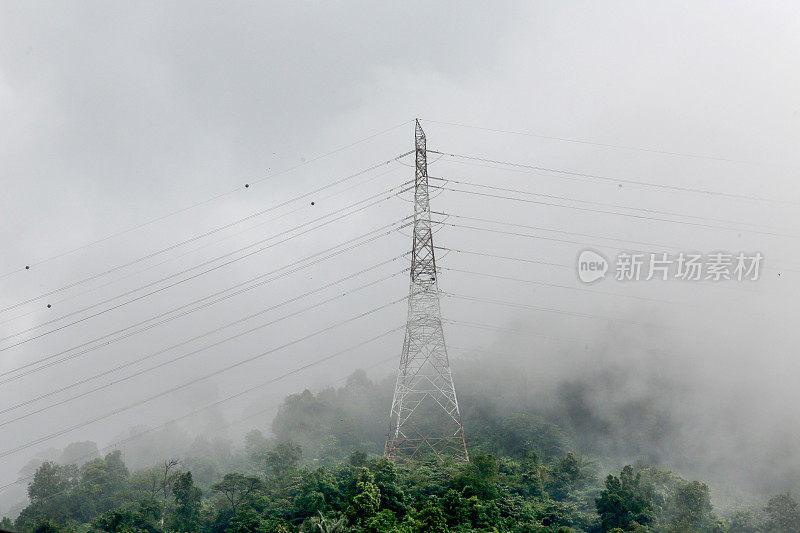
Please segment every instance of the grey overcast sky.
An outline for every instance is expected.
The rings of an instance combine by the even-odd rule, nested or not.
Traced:
[[[430,176],[551,195],[580,210],[444,191],[432,201],[444,221],[436,240],[444,247],[558,263],[561,267],[449,253],[440,257],[442,289],[451,293],[616,318],[613,322],[444,298],[445,318],[503,326],[514,324],[596,342],[599,352],[537,342],[525,348],[496,332],[449,325],[446,332],[454,360],[466,351],[499,345],[530,359],[542,380],[622,362],[650,377],[685,382],[688,391],[674,406],[688,417],[679,445],[687,455],[712,463],[701,435],[730,457],[759,443],[799,439],[796,354],[800,224],[797,220],[800,125],[800,7],[794,2],[584,2],[1,2],[0,12],[0,307],[6,308],[114,268],[379,164],[413,148],[413,119],[420,116],[432,150],[575,172],[571,175],[431,155]],[[80,355],[77,347],[402,219],[411,212],[408,192],[171,288],[109,310],[152,290],[197,273],[176,274],[281,232],[301,233],[293,228],[400,185],[414,176],[408,157],[173,250],[0,313],[0,446],[0,485],[11,483],[28,460],[74,441],[92,440],[105,447],[130,427],[156,425],[405,323],[402,302],[229,371],[89,424],[85,422],[403,297],[407,256],[231,328],[81,385],[75,383],[401,255],[410,248],[407,228],[177,320]],[[763,252],[762,280],[751,283],[627,283],[605,280],[585,293],[572,268],[578,253],[588,246],[612,257],[620,250]],[[317,387],[400,352],[402,330],[224,406],[231,420],[305,387]],[[378,280],[376,284],[208,350],[66,403],[35,412],[79,393]],[[457,227],[457,223],[538,235],[540,240]],[[47,357],[60,363],[24,375],[19,368]],[[458,216],[546,228],[552,231],[470,222]],[[199,416],[182,423],[204,432],[214,418]],[[478,274],[522,278],[550,285],[518,284]],[[228,433],[269,425],[266,415]],[[800,455],[784,450],[783,458],[800,468]],[[394,367],[391,362],[370,372],[383,377]],[[726,195],[691,193],[677,188],[722,192]],[[636,321],[657,322],[660,328],[637,327]]]

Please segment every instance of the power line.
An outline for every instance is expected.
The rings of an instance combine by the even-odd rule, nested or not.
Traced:
[[[0,427],[25,419],[40,413],[121,383],[210,349],[254,332],[292,317],[298,316],[336,300],[395,277],[405,272],[404,270],[359,286],[345,293],[339,294],[301,309],[251,328],[192,351],[180,355],[152,366],[96,387],[11,419],[0,422]],[[52,395],[58,393],[151,358],[179,346],[185,345],[197,339],[261,314],[297,299],[297,298],[282,303],[245,318],[235,321],[213,331],[158,351],[69,385],[8,408],[3,409],[0,413],[5,413]]]
[[[137,359],[96,376],[98,377],[148,358],[159,355],[172,349],[189,343],[233,326],[285,305],[293,302],[367,272],[388,264],[403,256],[401,255],[386,261],[376,264],[361,271],[279,303],[231,322],[225,325],[206,332],[174,345],[168,347],[143,358]],[[73,350],[67,350],[54,354],[5,372],[1,376],[20,371],[35,365],[42,365],[4,380],[0,380],[0,385],[7,383],[55,365],[75,358],[103,347],[105,347],[162,324],[167,321],[162,321],[157,324],[131,332],[127,334],[90,347],[84,350],[73,353],[63,358],[51,361],[57,357]],[[39,400],[95,378],[90,378],[63,388],[49,391],[31,400],[6,409],[0,410],[0,414],[4,413],[22,406]],[[167,319],[172,320],[184,314]],[[97,340],[80,345],[85,346]],[[48,359],[52,362],[43,364]]]
[[[83,308],[73,311],[2,338],[0,342],[60,321],[68,317],[73,316],[130,295],[168,280],[244,251],[286,234],[337,214],[352,207],[398,188],[398,186],[387,191],[360,201],[313,220],[278,233],[212,259],[125,292]],[[226,266],[275,246],[279,245],[324,226],[379,204],[395,196],[393,193],[385,197],[345,214],[327,221],[315,227],[258,249],[242,256],[226,262],[184,279],[153,291],[149,293],[124,303],[122,305],[133,302],[207,273]]]
[[[558,314],[580,318],[599,319],[614,322],[618,322],[662,329],[671,329],[690,330],[694,328],[688,328],[662,325],[646,322],[622,319],[600,315],[570,311],[560,309],[529,305],[501,300],[492,299],[446,292],[441,292],[442,296],[460,299],[468,301],[479,302],[518,308]]]
[[[597,246],[596,244],[579,241],[573,241],[552,237],[548,237],[517,232],[506,231],[497,229],[479,227],[462,224],[458,224],[450,222],[438,222],[438,224],[458,228],[478,230],[488,232],[513,236],[527,237],[545,241],[549,241],[570,244],[574,244],[588,246]],[[598,247],[603,247],[607,248],[610,246],[604,245]]]
[[[617,238],[600,235],[566,231],[551,228],[514,223],[483,218],[458,215],[441,212],[432,212],[435,214],[449,218],[481,222],[506,226],[555,233],[600,239],[617,242],[636,245],[653,246],[663,250],[675,250],[680,251],[686,249],[674,246],[651,242]],[[588,246],[611,247],[607,245],[600,245],[592,243],[569,241],[532,235],[520,234],[518,235],[573,244],[579,244]],[[762,268],[766,269],[795,272],[800,272],[800,270],[787,267],[781,265],[777,265],[772,267],[766,266]],[[471,226],[456,226],[474,229],[484,229],[487,231],[493,231],[485,228],[475,228]],[[633,251],[647,253],[653,253],[652,251],[644,250],[631,250]],[[446,222],[437,222],[443,225],[456,225]]]
[[[436,248],[462,254],[479,256],[506,260],[525,263],[543,264],[553,266],[574,269],[574,265],[565,265],[531,260],[517,257],[484,253],[466,250],[437,246]],[[471,226],[458,225],[448,224],[457,227],[473,229],[507,235],[535,238],[540,238],[540,236],[496,230]],[[737,291],[749,293],[757,293],[762,292],[744,288],[714,283],[700,283],[704,287],[714,287],[726,290]],[[588,243],[574,243],[603,248],[610,248],[607,246]],[[566,241],[559,239],[549,239],[545,238],[543,239],[567,243],[572,243],[572,241]],[[782,292],[769,291],[771,294],[784,295]],[[684,305],[698,305],[696,304],[681,304]]]
[[[431,150],[427,150],[431,153],[442,154],[450,157],[509,166],[553,173],[567,179],[576,179],[573,177],[580,177],[609,182],[617,184],[624,183],[645,187],[649,187],[685,193],[691,193],[730,198],[734,199],[778,203],[793,205],[800,205],[800,202],[796,201],[774,199],[729,193],[695,188],[675,186],[606,176],[537,166],[533,165],[496,160],[472,156],[447,153]]]
[[[492,190],[560,200],[564,200],[584,204],[611,207],[653,214],[677,217],[682,217],[713,222],[719,222],[731,224],[741,224],[749,226],[773,229],[793,231],[797,231],[797,228],[788,228],[776,226],[770,226],[745,222],[738,220],[723,219],[657,210],[653,209],[633,207],[624,205],[605,202],[590,201],[570,197],[540,193],[517,189],[494,186],[440,177],[428,176],[432,179],[463,185]]]
[[[800,235],[796,235],[761,231],[749,229],[732,228],[728,227],[702,223],[667,219],[629,213],[623,213],[554,203],[502,195],[430,185],[433,188],[455,192],[499,199],[510,200],[540,205],[570,209],[594,213],[627,217],[639,219],[673,223],[707,228],[718,229],[740,232],[747,232],[756,234],[780,237],[785,237],[797,239]]]
[[[261,409],[231,422],[224,422],[224,427],[229,427],[249,420],[272,410],[273,408],[269,407],[265,409]],[[362,370],[369,370],[375,368],[388,362],[396,361],[396,356],[393,355],[386,358],[379,360],[374,363],[363,368]],[[349,374],[328,382],[324,385],[329,386],[347,379],[353,374]],[[381,336],[385,336],[391,333],[393,333],[401,329],[405,328],[405,324],[404,326],[396,328],[385,333]],[[386,418],[388,421],[388,416]]]
[[[514,223],[478,217],[472,217],[439,212],[434,213],[438,215],[463,220],[501,225],[510,227],[521,228],[582,237],[597,238],[605,240],[637,245],[654,246],[664,249],[677,250],[681,249],[674,246],[668,246],[657,243],[609,237],[601,235],[567,231],[544,227]],[[543,240],[551,240],[572,244],[595,245],[592,243],[566,241],[554,238],[542,237]],[[451,223],[439,222],[444,225],[454,225]]]
[[[570,265],[558,263],[514,257],[471,251],[456,249],[451,247],[435,246],[435,248],[450,252],[472,255],[511,260],[519,262],[530,263],[563,268],[573,269],[575,265]]]
[[[94,245],[133,231],[173,216],[219,199],[242,190],[240,188],[236,188],[191,205],[152,219],[125,230],[119,231],[96,240],[72,249],[30,264],[27,266],[36,266],[73,253]],[[356,145],[404,126],[412,121],[407,121],[364,138],[360,139],[349,144],[300,163],[252,181],[252,183],[259,183],[277,176],[282,175],[330,156]],[[22,268],[0,275],[0,279],[17,272],[22,272]],[[407,155],[413,152],[409,152],[400,157]]]
[[[563,142],[596,146],[601,147],[666,155],[682,157],[752,165],[763,165],[761,163],[700,154],[688,153],[623,145],[563,137],[551,136],[527,132],[523,132],[491,128],[465,124],[424,119],[426,122],[492,132],[552,140]]]
[[[0,453],[0,458],[6,457],[13,454],[104,419],[114,416],[143,404],[217,375],[288,347],[323,333],[335,329],[355,320],[405,301],[408,297],[403,297],[342,321],[299,338],[235,363],[168,389],[92,418],[7,450]]]
[[[696,304],[691,304],[683,302],[679,302],[652,297],[629,295],[618,293],[603,291],[599,291],[587,288],[531,280],[473,271],[439,266],[443,270],[492,278],[525,283],[542,286],[585,292],[601,295],[605,295],[642,300],[684,306],[696,306]]]
[[[487,329],[512,333],[520,333],[545,339],[555,341],[575,341],[583,343],[593,342],[592,340],[576,337],[569,337],[543,334],[529,330],[523,330],[512,328],[505,328],[497,326],[491,326],[469,321],[456,320],[447,318],[442,318],[443,322],[449,324],[466,327],[471,327],[483,329]]]
[[[478,352],[482,355],[486,354],[491,355],[503,357],[513,357],[513,354],[499,352],[482,348],[469,348],[451,345],[448,345],[448,351],[453,349],[465,352]]]
[[[590,344],[596,344],[596,340],[576,337],[545,335],[526,328],[510,328],[485,324],[477,322],[449,319],[443,319],[444,323],[465,327],[529,336],[540,338],[553,341],[566,341],[579,343],[584,345],[587,349]],[[654,353],[666,356],[672,355],[662,350],[637,343],[641,349],[644,349]]]
[[[296,374],[346,353],[403,329],[406,325],[403,325],[361,342],[346,349],[316,360],[264,382],[197,409],[156,426],[127,437],[102,448],[103,451],[117,447],[122,444],[136,439],[209,409],[217,407],[224,403],[260,389],[271,384]],[[32,474],[0,487],[0,490],[5,490],[27,480],[32,480],[34,476]],[[94,453],[81,456],[78,461],[92,459]]]
[[[196,278],[234,263],[273,247],[284,243],[346,217],[378,204],[394,196],[394,194],[373,203],[344,214],[281,240],[262,247],[241,256],[212,267],[149,292],[61,326],[31,337],[0,349],[3,351],[95,317],[137,301]],[[284,235],[320,219],[315,220],[279,233],[250,245],[201,264],[169,276],[165,278],[93,305],[32,327],[3,337],[0,341],[4,341],[28,332],[38,329],[67,316],[71,316],[137,292],[142,289],[150,287],[160,282],[194,270],[200,266],[204,266],[279,236]]]
[[[0,376],[4,376],[89,345],[93,343],[159,319],[160,321],[126,334],[107,343],[115,342],[158,326],[201,309],[205,308],[275,280],[326,260],[393,233],[396,229],[391,229],[382,233],[375,235],[364,241],[356,244],[351,244],[345,248],[340,248],[343,246],[379,231],[384,228],[377,229],[340,244],[251,279],[210,295],[113,332],[40,359],[34,362],[28,363],[14,369],[0,373]],[[38,370],[34,370],[0,381],[1,385]],[[194,308],[186,310],[176,315],[167,316],[203,301],[206,302]],[[257,280],[261,280],[247,288],[242,286]],[[239,287],[243,288],[229,294],[224,294]],[[262,279],[279,272],[279,274],[271,278]],[[92,349],[82,351],[78,355],[91,351]],[[328,252],[332,252],[326,256],[317,257]],[[315,259],[307,264],[302,264],[311,259]]]
[[[306,209],[310,206],[306,204],[244,229],[207,243],[195,248],[171,257],[163,261],[148,266],[142,269],[124,275],[111,281],[98,285],[92,287],[88,289],[58,300],[53,301],[54,308],[59,304],[119,282],[130,277],[137,275],[199,251],[208,247],[250,231],[269,223],[302,210]],[[335,192],[319,198],[320,201],[328,199],[341,194],[354,188],[362,186],[367,183],[392,172],[395,172],[400,169],[395,168],[384,172],[379,173],[362,183],[355,184]],[[37,312],[36,308],[29,311],[1,321],[0,324],[4,324],[28,316]]]
[[[470,229],[505,235],[523,237],[568,244],[576,244],[586,246],[594,246],[600,248],[623,249],[605,245],[599,245],[592,243],[574,241],[517,232],[513,232],[460,224],[442,222],[438,222],[438,224],[459,228]],[[762,292],[741,287],[737,287],[715,283],[703,284],[706,287],[716,287],[727,290],[755,293]],[[505,259],[521,261],[527,260],[501,256],[492,256]],[[475,252],[464,252],[479,255],[481,255]],[[782,293],[774,292],[774,294],[784,294]],[[640,250],[631,250],[638,252]]]
[[[216,232],[212,231],[160,250],[146,256],[72,283],[66,285],[37,296],[1,309],[0,313],[22,306],[85,283],[157,255]],[[274,235],[242,248],[218,257],[192,268],[162,279],[145,286],[146,287],[200,267],[220,259],[234,254],[296,229],[329,217],[362,203],[389,193],[396,190],[401,190],[410,182],[406,182],[400,185],[391,188],[317,218],[289,230]],[[220,230],[250,219],[265,213],[294,201],[286,202],[241,219],[233,223],[220,227]],[[376,204],[371,204],[363,208],[371,207]],[[385,197],[382,201],[389,199]],[[275,220],[281,217],[276,217]]]

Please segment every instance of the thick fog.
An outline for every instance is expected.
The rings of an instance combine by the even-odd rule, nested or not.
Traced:
[[[711,483],[717,497],[746,498],[794,487],[800,482],[797,299],[800,282],[798,161],[800,8],[792,3],[616,2],[399,4],[5,3],[0,14],[0,277],[0,487],[22,495],[32,459],[70,460],[94,451],[91,444],[61,452],[70,443],[91,441],[104,450],[173,430],[187,434],[238,439],[252,427],[268,432],[275,409],[286,394],[335,385],[360,367],[377,379],[392,375],[402,346],[411,236],[402,221],[411,214],[412,158],[415,116],[427,134],[434,217],[445,333],[457,388],[461,377],[502,404],[522,395],[547,405],[573,402],[588,424],[575,445],[625,462],[650,461]],[[588,248],[613,261],[619,252],[764,254],[758,281],[615,281],[613,268],[604,280],[584,285],[576,275],[576,258]],[[195,302],[236,286],[249,289],[194,310]],[[333,249],[367,233],[359,246]],[[14,503],[0,494],[0,516]],[[486,379],[474,376],[478,359]]]

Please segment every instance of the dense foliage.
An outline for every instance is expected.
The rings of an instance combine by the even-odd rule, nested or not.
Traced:
[[[352,532],[356,533],[477,532],[645,532],[800,532],[800,508],[790,493],[778,494],[765,503],[721,517],[713,510],[709,486],[640,462],[603,477],[599,463],[569,449],[575,444],[575,423],[606,430],[579,406],[574,391],[564,397],[574,399],[561,426],[542,412],[504,408],[468,393],[464,402],[472,456],[469,464],[429,459],[398,465],[379,456],[385,429],[372,404],[385,403],[386,385],[372,383],[359,372],[342,388],[289,396],[273,422],[273,439],[254,429],[237,449],[223,439],[200,438],[179,461],[166,456],[151,468],[129,470],[120,450],[83,462],[72,451],[59,463],[47,461],[39,465],[28,488],[29,503],[13,521],[5,517],[0,526],[17,531],[102,533],[185,532],[228,533],[261,532]]]

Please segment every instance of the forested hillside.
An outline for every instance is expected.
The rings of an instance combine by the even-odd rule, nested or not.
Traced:
[[[747,504],[715,510],[708,484],[676,475],[640,453],[642,449],[659,450],[668,443],[670,419],[647,401],[631,399],[614,407],[627,415],[612,420],[628,420],[621,425],[594,412],[586,398],[589,385],[577,382],[558,384],[548,408],[538,408],[541,398],[531,398],[499,366],[493,369],[502,379],[503,394],[487,389],[502,382],[485,378],[489,369],[479,363],[464,366],[462,405],[471,458],[468,464],[430,460],[398,465],[380,457],[386,429],[384,411],[391,393],[391,381],[371,382],[362,371],[352,375],[344,386],[313,393],[306,391],[286,398],[273,421],[269,438],[260,430],[251,430],[240,445],[211,435],[199,438],[181,457],[162,457],[152,468],[130,469],[120,450],[85,461],[86,453],[97,448],[86,443],[71,446],[61,463],[47,461],[38,466],[28,488],[29,503],[16,518],[3,518],[3,526],[14,531],[57,532],[314,532],[579,531],[665,531],[739,532],[800,531],[800,509],[790,493],[767,496]],[[641,457],[631,465],[608,467],[621,457]]]

